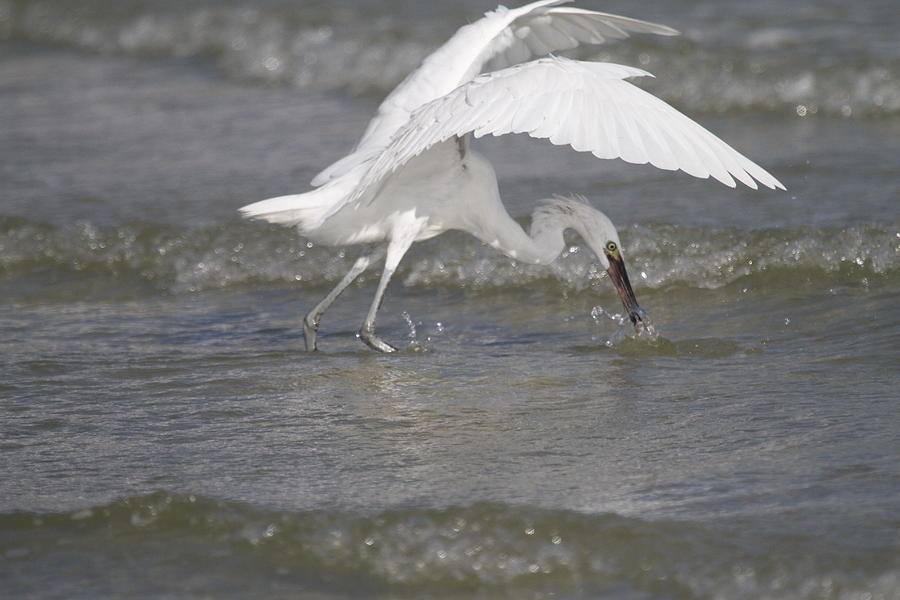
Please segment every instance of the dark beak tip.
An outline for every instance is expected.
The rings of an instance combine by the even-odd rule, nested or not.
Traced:
[[[639,306],[628,278],[624,263],[619,257],[615,257],[609,256],[609,267],[607,271],[617,291],[632,324],[639,333],[644,329],[644,321],[647,315],[643,309]]]
[[[639,307],[629,313],[630,320],[635,328],[639,332],[643,330],[645,326],[644,321],[646,319],[647,315],[645,311]]]

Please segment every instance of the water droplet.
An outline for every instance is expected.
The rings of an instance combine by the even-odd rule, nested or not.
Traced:
[[[89,518],[93,516],[93,511],[90,509],[85,509],[74,513],[71,517],[72,520],[81,520]]]
[[[278,69],[280,65],[280,60],[274,56],[270,56],[265,59],[263,64],[267,71],[274,71]]]
[[[410,332],[409,335],[410,340],[415,340],[417,336],[416,333],[416,325],[407,311],[403,311],[402,316],[406,322]]]

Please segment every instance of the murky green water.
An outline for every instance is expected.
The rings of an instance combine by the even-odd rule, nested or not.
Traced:
[[[583,193],[619,226],[632,282],[660,337],[636,340],[617,322],[618,298],[573,236],[570,249],[551,267],[522,266],[455,232],[413,247],[390,289],[379,322],[382,335],[405,350],[394,357],[372,353],[354,335],[374,292],[375,274],[367,274],[325,315],[318,354],[304,353],[301,317],[349,268],[358,252],[311,246],[290,231],[239,221],[235,208],[254,200],[301,189],[315,172],[351,146],[386,88],[461,21],[491,7],[473,2],[373,22],[396,3],[337,4],[339,19],[321,5],[124,3],[119,13],[87,2],[74,17],[64,3],[0,2],[0,222],[0,587],[16,598],[178,597],[446,598],[899,598],[900,413],[897,397],[900,350],[900,105],[897,49],[878,2],[852,8],[813,1],[794,6],[692,3],[647,7],[647,15],[615,3],[596,8],[664,21],[685,31],[684,41],[635,40],[603,49],[617,62],[637,64],[659,75],[653,89],[758,161],[789,186],[787,193],[741,191],[646,167],[599,161],[525,139],[484,140],[512,214],[526,219],[537,199],[556,193]],[[353,58],[364,42],[369,63]]]

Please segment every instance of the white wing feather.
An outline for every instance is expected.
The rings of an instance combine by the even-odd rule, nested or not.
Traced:
[[[755,190],[757,181],[770,188],[785,189],[778,180],[698,124],[658,98],[624,80],[628,77],[652,75],[639,69],[608,63],[592,63],[549,57],[480,76],[418,109],[366,171],[346,203],[368,202],[375,196],[386,178],[413,158],[440,142],[470,133],[477,137],[515,132],[546,139],[557,145],[569,145],[578,150],[591,152],[600,158],[620,158],[636,164],[650,163],[662,169],[683,171],[699,178],[712,177],[731,187],[736,187],[735,178]]]
[[[631,33],[650,33],[662,35],[677,35],[677,31],[666,26],[610,14],[575,8],[558,6],[571,0],[540,0],[515,9],[498,8],[477,21],[463,27],[443,45],[424,60],[423,64],[392,91],[382,103],[353,153],[328,167],[312,179],[312,185],[317,186],[342,175],[370,157],[372,152],[384,148],[396,131],[406,123],[412,112],[428,102],[447,94],[479,74],[489,61],[494,69],[510,66],[550,52],[574,48],[582,43],[599,44],[610,38],[625,38]]]

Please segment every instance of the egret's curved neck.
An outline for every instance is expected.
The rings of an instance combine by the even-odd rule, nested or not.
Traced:
[[[572,228],[582,233],[581,224],[573,214],[546,210],[541,207],[534,212],[529,234],[503,210],[497,212],[489,221],[491,225],[490,229],[477,236],[493,247],[514,259],[528,263],[545,265],[551,263],[561,254],[565,247],[564,233],[566,229]]]
[[[597,234],[606,235],[602,230],[609,229],[614,235],[614,228],[605,215],[578,199],[557,197],[537,207],[532,216],[532,222],[528,233],[508,214],[500,197],[495,175],[489,162],[478,154],[470,151],[463,160],[464,169],[468,174],[468,185],[463,189],[454,191],[455,197],[468,205],[461,211],[462,221],[451,227],[467,231],[508,256],[522,262],[545,265],[554,261],[565,248],[564,231],[570,228],[576,230],[589,245],[596,240]]]

